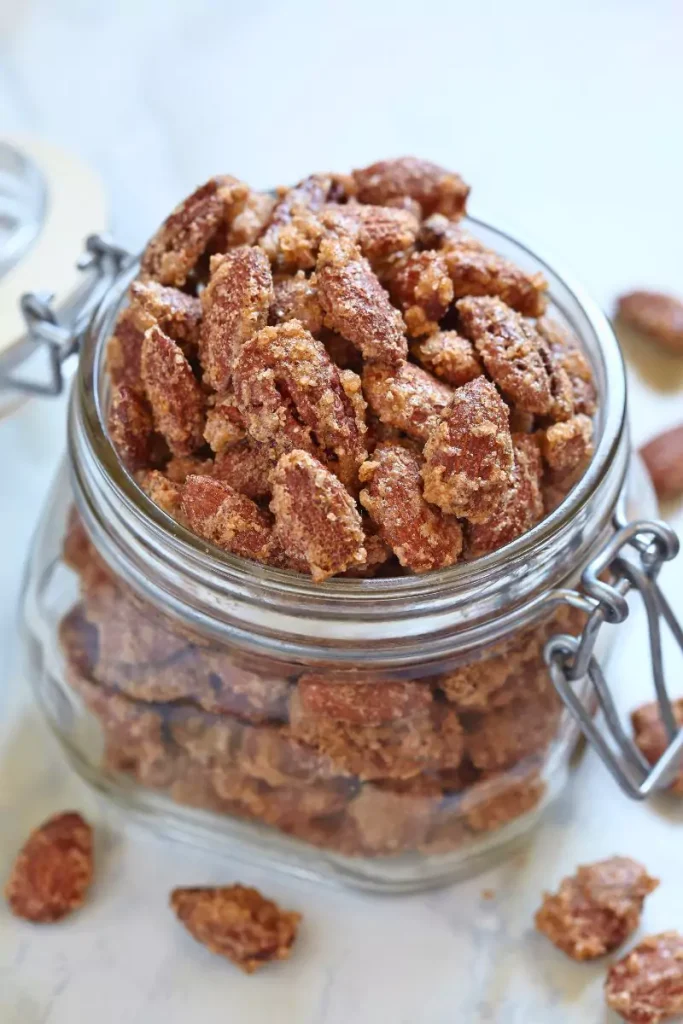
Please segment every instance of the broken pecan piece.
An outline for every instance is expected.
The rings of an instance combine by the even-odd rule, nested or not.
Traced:
[[[370,362],[365,365],[362,378],[363,387],[369,406],[384,424],[398,429],[419,440],[426,440],[439,423],[454,394],[450,387],[413,363],[404,362],[395,367],[378,362]]]
[[[92,829],[79,813],[71,811],[55,815],[33,831],[19,853],[5,888],[5,895],[13,915],[38,923],[50,923],[60,920],[82,905],[91,882],[93,871],[93,848]]]
[[[170,479],[158,470],[141,470],[136,477],[138,484],[151,500],[170,516],[177,518],[180,509],[181,493],[181,485]]]
[[[433,251],[414,252],[401,262],[391,276],[389,283],[392,298],[402,308],[409,335],[416,337],[433,333],[438,330],[438,323],[446,313],[453,299],[454,293],[446,262],[441,254]]]
[[[242,557],[268,563],[275,555],[276,549],[273,538],[270,518],[255,503],[223,481],[206,476],[189,475],[182,487],[181,509],[191,528],[200,536],[224,549]]]
[[[673,353],[683,355],[683,301],[676,297],[662,293],[643,291],[637,291],[622,296],[619,300],[617,311],[619,317],[631,327],[645,334]]]
[[[320,302],[324,312],[326,325],[356,345],[366,359],[379,359],[394,364],[405,358],[408,353],[404,322],[399,312],[393,306],[369,264],[352,242],[345,238],[330,237],[321,241],[316,274]]]
[[[428,161],[410,157],[404,157],[375,163],[363,169],[353,170],[353,176],[357,189],[357,197],[360,202],[381,205],[408,197],[418,202],[425,216],[438,212],[452,218],[460,217],[464,212],[469,188],[459,175],[448,171]]]
[[[605,995],[608,1006],[617,1013],[629,1024],[657,1024],[683,1013],[683,936],[674,930],[645,938],[623,958],[610,967],[605,984]]]
[[[180,347],[156,325],[145,332],[142,353],[142,378],[157,430],[164,438],[173,454],[181,456],[190,454],[204,443],[203,433],[205,422],[205,397]]]
[[[219,453],[224,449],[239,442],[244,438],[246,433],[244,419],[236,404],[234,393],[227,392],[221,395],[209,400],[204,433],[204,437],[214,452]]]
[[[414,453],[398,445],[383,444],[376,448],[371,459],[360,467],[360,480],[367,486],[360,492],[360,502],[380,528],[381,534],[397,556],[401,564],[418,573],[453,565],[461,554],[463,540],[461,527],[458,520],[429,505],[423,498],[419,459]]]
[[[269,309],[273,300],[273,282],[267,258],[259,248],[244,246],[230,251],[224,255],[212,257],[210,280],[201,297],[204,316],[200,335],[200,354],[206,382],[217,392],[225,391],[230,381],[233,364],[242,346],[267,323]]]
[[[612,857],[601,862],[580,866],[574,876],[563,879],[557,894],[545,893],[541,907],[535,916],[535,925],[554,945],[575,960],[585,960],[599,957],[614,950],[632,934],[638,926],[645,897],[659,885],[658,881],[650,876],[642,865],[626,857]]]
[[[295,912],[282,910],[273,902],[264,898],[256,889],[234,885],[227,887],[176,888],[171,894],[170,904],[177,917],[195,939],[214,953],[230,960],[247,973],[252,973],[270,961],[287,959],[296,938],[301,915]]]
[[[410,348],[411,354],[425,369],[453,387],[458,387],[474,379],[482,374],[483,370],[471,342],[452,330],[437,331],[425,338],[413,342]]]
[[[513,446],[508,423],[509,411],[493,384],[481,376],[457,389],[440,422],[430,435],[425,447],[422,473],[425,499],[450,514],[465,518],[474,523],[485,522],[495,511],[505,490],[512,483],[514,466]]]
[[[683,424],[658,435],[641,448],[640,452],[649,474],[658,497],[664,500],[678,497],[683,491]]]
[[[314,581],[319,582],[364,561],[366,556],[361,518],[355,503],[337,477],[305,451],[295,450],[280,457],[272,477],[273,495],[270,507],[275,517],[275,532],[286,555],[304,561],[308,566]]]
[[[165,221],[149,242],[142,256],[140,273],[142,279],[151,278],[162,284],[182,287],[212,239],[224,216],[224,204],[220,194],[221,178],[217,177],[211,179],[180,203]]]
[[[496,297],[462,298],[456,305],[464,332],[472,341],[488,372],[496,383],[521,409],[538,414],[550,413],[553,403],[550,377],[541,352],[543,340],[533,324]]]

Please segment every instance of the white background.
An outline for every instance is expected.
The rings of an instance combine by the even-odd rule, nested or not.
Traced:
[[[233,3],[58,0],[0,0],[0,132],[38,135],[71,148],[99,170],[111,195],[113,228],[121,242],[138,247],[176,199],[214,172],[232,172],[261,187],[294,180],[312,169],[345,169],[388,155],[414,153],[444,162],[473,182],[472,210],[503,221],[578,275],[607,310],[621,289],[650,285],[683,293],[683,131],[683,5],[677,0],[462,2]],[[157,841],[120,825],[69,773],[26,698],[25,685],[12,670],[18,588],[31,531],[62,446],[63,406],[30,404],[0,427],[0,871],[4,876],[23,833],[44,814],[75,803],[102,824],[97,881],[90,906],[65,924],[43,930],[16,922],[0,906],[0,1024],[160,1024],[281,1021],[285,1024],[563,1024],[607,1022],[600,991],[605,966],[573,965],[529,932],[538,894],[578,862],[616,852],[640,856],[664,884],[648,901],[644,929],[683,928],[680,844],[683,816],[676,805],[633,806],[620,795],[592,756],[585,757],[527,853],[481,879],[424,896],[382,899],[308,886]],[[235,880],[253,882],[306,916],[294,959],[249,979],[192,943],[170,918],[165,899],[172,885]],[[631,422],[637,443],[683,417],[683,364],[626,340],[631,390]],[[611,664],[610,677],[634,695],[648,690],[644,624],[636,619]],[[683,612],[680,568],[667,579]],[[486,887],[496,888],[495,901],[480,898]]]

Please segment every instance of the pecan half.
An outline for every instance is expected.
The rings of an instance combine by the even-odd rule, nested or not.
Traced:
[[[277,547],[273,540],[271,521],[267,514],[248,498],[237,491],[224,481],[205,476],[189,475],[183,486],[181,501],[181,509],[190,526],[199,536],[236,555],[262,562],[270,562],[275,556]]]
[[[658,497],[664,500],[678,497],[683,491],[683,424],[658,435],[640,449],[640,453],[647,468]]]
[[[153,279],[164,285],[182,287],[212,239],[224,216],[224,203],[220,193],[222,179],[217,177],[209,180],[179,204],[148,243],[141,260],[141,277]]]
[[[285,191],[274,207],[268,224],[258,243],[278,271],[286,270],[309,269],[315,266],[317,251],[324,229],[317,215],[327,200],[334,184],[331,175],[317,174],[310,176],[291,189]]]
[[[623,296],[619,300],[617,311],[619,317],[631,327],[647,335],[663,347],[676,354],[683,354],[683,301],[676,297],[662,293],[643,291],[636,291]]]
[[[683,1012],[683,936],[674,930],[645,938],[622,959],[610,967],[605,985],[605,995],[608,1006],[630,1024],[658,1024]]]
[[[482,374],[483,370],[471,342],[453,330],[437,331],[425,338],[413,342],[410,347],[411,355],[420,363],[423,368],[453,387],[458,387],[474,379]]]
[[[152,460],[154,441],[154,424],[151,409],[146,399],[135,389],[124,384],[113,387],[107,418],[109,437],[123,463],[132,471],[147,467]]]
[[[464,213],[467,199],[470,190],[460,176],[446,170],[431,162],[411,157],[403,157],[377,162],[363,169],[353,170],[353,176],[357,189],[357,197],[360,202],[381,205],[408,197],[418,202],[425,216],[438,212],[452,218],[460,216]]]
[[[449,386],[414,364],[405,362],[396,367],[370,362],[364,368],[362,379],[363,389],[370,408],[384,424],[398,429],[419,440],[426,440],[438,424],[455,393]]]
[[[202,445],[205,420],[205,397],[180,347],[156,325],[145,332],[142,351],[141,370],[145,391],[151,407],[156,428],[166,441],[172,453],[181,456],[190,454]]]
[[[415,337],[433,333],[438,330],[438,323],[446,313],[454,297],[454,291],[445,260],[439,252],[424,251],[411,254],[398,266],[390,278],[389,285],[392,297],[402,310],[409,335]]]

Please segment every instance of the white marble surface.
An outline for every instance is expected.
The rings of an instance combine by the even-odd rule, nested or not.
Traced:
[[[139,245],[168,206],[193,184],[217,170],[233,171],[261,185],[293,179],[310,168],[346,167],[387,154],[414,151],[458,167],[475,184],[474,209],[501,219],[571,266],[607,307],[621,288],[643,284],[683,289],[680,101],[683,85],[680,51],[683,10],[678,0],[579,0],[567,6],[531,0],[506,2],[280,3],[258,0],[250,5],[123,0],[107,5],[81,0],[4,0],[0,5],[0,131],[35,133],[71,147],[97,166],[110,188],[114,229],[127,244]],[[70,774],[32,706],[14,665],[17,599],[24,554],[63,441],[63,405],[34,403],[0,427],[0,875],[4,875],[26,830],[48,812],[75,804],[101,825],[97,880],[88,908],[58,927],[40,929],[14,921],[0,905],[0,1024],[179,1024],[184,1021],[304,1024],[607,1024],[600,991],[605,966],[572,965],[530,932],[530,920],[541,891],[581,861],[619,852],[641,857],[664,883],[648,902],[643,929],[683,928],[683,894],[679,850],[683,811],[667,801],[639,807],[623,798],[592,755],[585,756],[527,852],[483,877],[437,892],[410,897],[376,898],[302,883],[153,839],[120,822]],[[171,886],[237,879],[256,884],[306,916],[293,960],[249,979],[196,945],[173,923],[165,903]],[[629,346],[632,426],[637,442],[683,417],[683,364]],[[644,622],[623,631],[609,671],[627,703],[648,692]],[[681,568],[666,575],[678,612],[683,613]],[[496,890],[493,902],[481,899],[485,888]]]

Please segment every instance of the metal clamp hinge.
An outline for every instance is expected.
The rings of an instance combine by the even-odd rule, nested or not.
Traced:
[[[35,350],[42,349],[46,352],[48,364],[46,380],[36,380],[14,374],[7,374],[2,381],[4,385],[28,394],[50,396],[59,395],[64,387],[63,365],[66,359],[78,351],[84,336],[99,305],[116,278],[135,258],[104,235],[91,235],[86,241],[86,251],[78,262],[78,269],[92,274],[94,279],[83,300],[60,322],[54,306],[54,296],[46,291],[25,293],[21,299],[21,309],[26,324],[28,340]],[[30,358],[30,351],[25,358]]]
[[[595,749],[621,788],[632,798],[644,799],[652,792],[669,784],[683,752],[683,728],[679,728],[664,677],[661,635],[661,619],[667,623],[679,648],[683,653],[683,631],[657,582],[662,565],[678,555],[679,542],[675,533],[667,524],[657,521],[644,521],[621,526],[600,554],[586,568],[582,576],[582,595],[563,591],[562,598],[582,607],[590,614],[581,636],[558,635],[551,638],[545,647],[545,656],[554,686],[588,741]],[[668,739],[666,749],[654,765],[650,763],[625,731],[605,677],[594,652],[602,624],[620,624],[630,614],[626,596],[636,590],[642,598],[647,617],[654,684],[660,717]],[[585,680],[604,717],[604,729],[599,728],[577,684]]]

